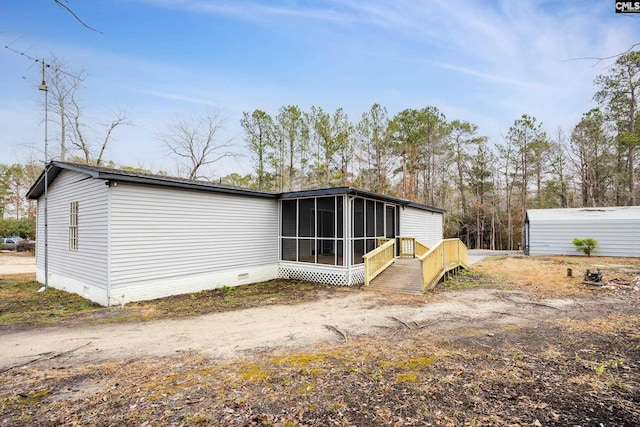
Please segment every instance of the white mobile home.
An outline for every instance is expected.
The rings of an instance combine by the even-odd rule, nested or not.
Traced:
[[[46,251],[48,282],[52,287],[77,293],[104,306],[278,278],[294,278],[346,286],[364,282],[363,254],[375,248],[378,238],[415,237],[432,246],[443,238],[443,210],[399,199],[346,187],[284,193],[272,193],[230,187],[204,182],[61,162],[51,162],[47,167],[47,248],[45,252],[45,176],[44,172],[28,192],[29,198],[38,200],[37,241],[36,259],[38,280],[44,283]]]
[[[561,209],[531,209],[527,211],[525,222],[525,251],[530,255],[580,255],[573,243],[573,238],[592,238],[597,240],[596,252],[592,255],[603,256],[636,257],[640,256],[640,206],[626,206],[624,207],[567,208]]]

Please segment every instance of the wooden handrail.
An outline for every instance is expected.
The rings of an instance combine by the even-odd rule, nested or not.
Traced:
[[[421,263],[422,275],[422,290],[423,292],[434,287],[443,276],[449,271],[459,267],[467,268],[467,248],[461,240],[457,239],[446,239],[441,241],[434,247],[419,257]]]
[[[391,239],[377,248],[364,255],[363,254],[364,264],[365,287],[369,285],[370,281],[383,271],[395,261],[395,239]]]
[[[415,249],[415,256],[419,258],[427,252],[429,251],[429,247],[421,241],[420,240],[416,238],[414,247]]]

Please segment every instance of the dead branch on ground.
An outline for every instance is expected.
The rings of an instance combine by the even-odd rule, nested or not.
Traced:
[[[324,327],[335,332],[340,335],[341,335],[345,342],[346,344],[348,341],[346,332],[344,332],[340,330],[336,327],[331,325],[324,325]]]

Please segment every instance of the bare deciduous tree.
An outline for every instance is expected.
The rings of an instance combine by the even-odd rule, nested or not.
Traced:
[[[115,118],[102,126],[107,130],[101,144],[93,144],[91,140],[98,139],[97,132],[93,126],[88,125],[92,120],[84,116],[83,109],[78,99],[78,93],[88,74],[85,70],[74,72],[69,71],[69,64],[65,61],[54,56],[48,68],[47,83],[49,94],[48,108],[54,113],[54,120],[60,128],[59,142],[60,146],[59,160],[65,161],[75,148],[81,152],[81,157],[86,164],[102,165],[107,146],[113,138],[113,131],[119,126],[132,124],[126,110],[120,109],[116,114]]]
[[[59,146],[60,144],[60,160],[65,162],[67,155],[68,148],[67,144],[68,140],[67,132],[70,125],[69,120],[69,113],[68,109],[71,103],[77,104],[74,100],[76,93],[79,89],[87,76],[86,71],[82,70],[74,74],[69,72],[69,64],[65,61],[54,56],[48,67],[47,84],[49,94],[48,103],[48,109],[54,113],[54,120],[60,128]]]
[[[186,177],[190,179],[205,179],[209,178],[200,172],[203,167],[213,164],[224,158],[239,155],[232,151],[231,140],[221,140],[221,132],[224,127],[224,122],[218,111],[212,111],[201,117],[179,118],[161,138],[172,157],[176,159],[178,163],[187,169]]]
[[[81,120],[81,110],[74,97],[72,100],[72,106],[70,116],[73,128],[73,132],[72,145],[79,149],[82,153],[84,160],[87,164],[94,164],[98,166],[103,165],[104,154],[108,144],[112,139],[113,131],[119,126],[132,124],[128,117],[128,113],[124,110],[118,111],[115,118],[109,123],[103,125],[106,130],[104,138],[98,147],[94,148],[85,135],[84,127]],[[97,152],[97,156],[93,154]]]

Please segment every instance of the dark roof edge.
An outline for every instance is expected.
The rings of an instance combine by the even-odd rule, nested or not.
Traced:
[[[255,190],[224,186],[206,182],[153,175],[143,174],[139,173],[93,166],[88,166],[71,163],[53,161],[48,165],[47,178],[49,186],[62,170],[70,170],[76,172],[85,174],[95,179],[102,179],[109,181],[127,182],[141,184],[162,186],[175,188],[188,189],[238,195],[245,195],[264,198],[278,198],[279,194]],[[44,171],[26,194],[29,199],[38,199],[44,192]]]
[[[346,194],[379,200],[423,210],[444,214],[446,210],[403,199],[345,186],[321,189],[296,191],[292,192],[276,193],[233,187],[229,187],[207,182],[139,173],[130,171],[56,161],[52,161],[47,166],[47,179],[49,186],[63,169],[85,174],[95,179],[102,179],[108,181],[128,182],[137,184],[152,185],[238,195],[277,199],[285,199]],[[44,192],[44,171],[26,194],[28,199],[38,199]]]
[[[352,187],[334,187],[332,188],[296,191],[282,193],[279,198],[284,199],[325,196],[345,194],[375,199],[389,202],[418,209],[439,213],[446,213],[446,210],[426,205],[411,201],[364,190],[360,190]]]
[[[221,186],[209,183],[194,181],[186,182],[168,179],[157,179],[152,177],[140,176],[129,176],[116,174],[102,173],[96,178],[99,178],[111,181],[127,182],[141,184],[165,186],[175,188],[189,189],[212,192],[251,196],[265,198],[278,198],[278,193],[273,193],[263,192],[256,190],[238,188]]]

